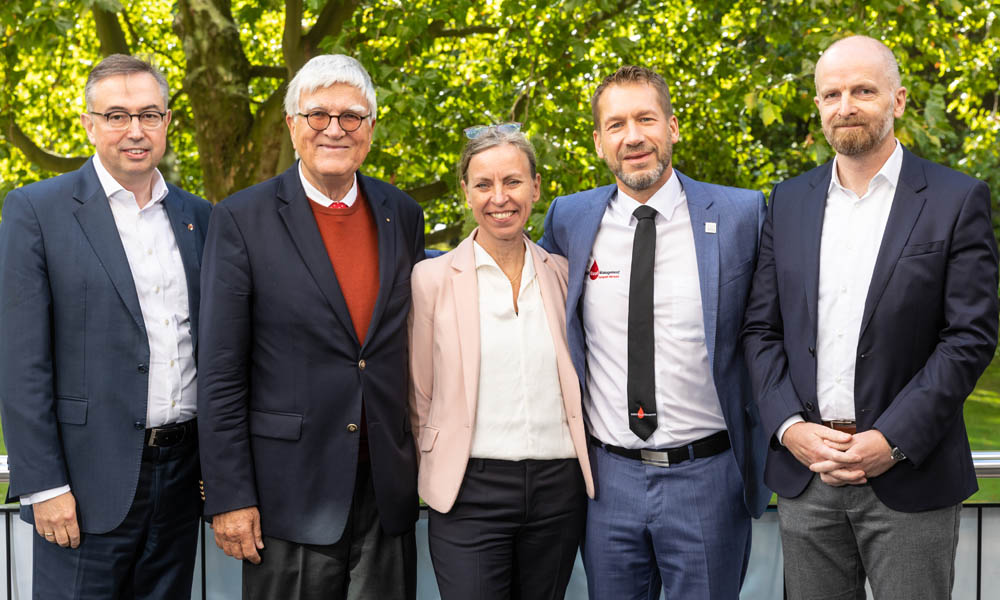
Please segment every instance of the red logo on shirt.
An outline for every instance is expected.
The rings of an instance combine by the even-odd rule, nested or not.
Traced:
[[[591,280],[606,279],[616,279],[620,278],[620,270],[614,270],[612,271],[600,270],[595,258],[591,266],[588,270],[587,274]]]

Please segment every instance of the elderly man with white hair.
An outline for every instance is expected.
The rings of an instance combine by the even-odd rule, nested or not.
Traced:
[[[221,201],[209,226],[203,264],[200,369],[198,400],[206,514],[211,516],[216,542],[227,554],[243,561],[244,599],[413,598],[415,593],[416,458],[407,407],[406,322],[410,304],[410,267],[423,256],[424,226],[421,207],[398,188],[357,172],[370,149],[377,108],[372,80],[358,61],[344,55],[322,55],[308,61],[291,81],[286,98],[286,121],[299,160],[284,173]]]

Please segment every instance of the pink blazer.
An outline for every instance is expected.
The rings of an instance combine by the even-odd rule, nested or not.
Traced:
[[[469,458],[478,397],[478,378],[480,366],[480,341],[477,279],[473,246],[475,231],[452,252],[417,264],[411,274],[412,308],[409,319],[409,354],[411,374],[410,411],[419,464],[418,493],[424,501],[438,512],[448,512],[456,500]],[[582,413],[580,388],[566,340],[565,311],[568,266],[565,258],[551,254],[525,238],[531,252],[555,349],[559,380],[572,441],[581,467],[588,496],[595,497]]]

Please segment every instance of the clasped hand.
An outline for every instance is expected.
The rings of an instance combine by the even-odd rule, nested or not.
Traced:
[[[857,433],[853,435],[810,422],[801,422],[793,425],[785,431],[782,442],[801,463],[820,476],[821,481],[833,486],[865,484],[869,478],[879,476],[894,465],[889,445],[882,433],[874,429]]]

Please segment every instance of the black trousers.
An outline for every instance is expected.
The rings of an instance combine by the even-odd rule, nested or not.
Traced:
[[[415,537],[413,529],[398,537],[388,536],[383,532],[379,521],[370,469],[366,463],[360,463],[357,475],[350,513],[341,540],[329,545],[310,545],[264,536],[264,549],[260,551],[262,561],[258,566],[243,560],[243,600],[414,600],[416,595],[416,560]]]
[[[469,463],[456,503],[447,514],[429,510],[428,529],[430,552],[442,600],[531,599],[550,600],[563,598],[570,577],[585,523],[587,498],[583,479],[577,459],[510,461],[472,458]]]
[[[199,469],[196,437],[193,437],[172,448],[144,448],[136,494],[131,507],[122,524],[106,534],[83,534],[79,548],[63,548],[36,535],[33,544],[33,597],[37,600],[177,600],[190,598],[202,506],[198,489]]]

